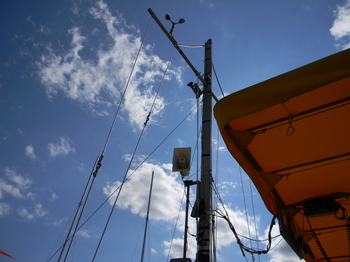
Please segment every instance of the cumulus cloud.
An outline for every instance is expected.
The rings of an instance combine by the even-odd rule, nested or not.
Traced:
[[[151,176],[153,170],[155,175],[154,178],[150,211],[150,220],[165,221],[177,226],[177,231],[183,234],[184,230],[185,213],[183,210],[179,212],[180,206],[185,204],[184,187],[182,182],[175,179],[178,175],[169,171],[169,165],[157,165],[149,163],[144,163],[137,171],[130,171],[129,175],[134,172],[130,178],[124,185],[116,205],[120,209],[128,209],[134,214],[141,216],[146,216]],[[255,221],[259,225],[260,221],[260,217],[247,216],[244,211],[237,209],[233,210],[228,206],[225,207],[232,223],[235,227],[239,235],[249,236],[254,226]],[[217,237],[217,249],[219,250],[223,247],[236,243],[234,235],[224,219],[218,218],[216,223]],[[171,257],[181,257],[183,252],[183,238],[175,237],[174,239],[163,241],[163,253],[167,256],[169,252]],[[108,196],[117,191],[121,184],[120,180],[109,184],[103,188],[103,192]],[[189,257],[194,258],[196,253],[196,241],[195,237],[188,237],[188,249],[187,253]],[[196,233],[196,220],[190,217],[189,220],[189,232]],[[224,182],[221,186],[225,192],[229,188],[235,187],[235,183]],[[109,203],[113,206],[116,193],[109,199]],[[192,190],[192,198],[196,194]],[[248,247],[251,243],[245,243]],[[241,240],[246,241],[243,237]]]
[[[4,196],[6,194],[16,198],[20,198],[24,199],[30,197],[32,193],[29,193],[26,195],[23,194],[23,190],[27,189],[30,184],[31,186],[32,182],[33,181],[20,175],[14,170],[7,167],[2,171],[5,173],[5,178],[0,178],[0,198],[1,200]]]
[[[330,30],[331,33],[342,47],[344,49],[350,48],[350,0],[347,0],[344,6],[337,6],[337,10],[335,12],[335,19],[332,27]]]
[[[144,163],[130,178],[124,185],[118,200],[117,203],[117,207],[125,209],[129,209],[133,213],[145,217],[147,211],[149,191],[152,171],[154,171],[154,178],[152,194],[152,202],[150,208],[150,219],[166,221],[174,221],[176,220],[180,204],[183,197],[184,191],[183,185],[176,181],[177,174],[171,173],[167,173],[159,166],[147,163]],[[103,189],[104,193],[109,196],[113,191],[114,193],[121,184],[120,180],[115,182],[107,184]],[[110,203],[113,204],[115,200],[115,195],[109,199]]]
[[[122,15],[118,14],[116,16],[111,13],[107,5],[103,1],[99,1],[89,12],[92,17],[100,22],[100,28],[95,28],[90,34],[82,35],[81,30],[77,27],[72,28],[68,31],[71,37],[70,49],[63,52],[54,50],[49,44],[46,52],[37,63],[39,76],[48,96],[52,99],[56,95],[60,93],[69,98],[80,102],[87,106],[93,112],[99,115],[108,115],[108,108],[114,104],[119,103],[128,79],[136,57],[138,56],[137,64],[135,65],[134,72],[124,98],[124,110],[127,114],[130,122],[133,126],[141,128],[151,107],[156,93],[152,90],[156,82],[162,77],[167,66],[166,62],[162,61],[158,56],[152,54],[152,47],[147,45],[138,53],[141,43],[138,30],[131,26],[127,25]],[[165,105],[164,97],[159,96],[153,107],[151,122],[156,122],[155,116],[160,114]],[[169,68],[166,79],[175,78],[181,82],[181,68]],[[100,43],[97,48],[91,44],[96,41]]]
[[[175,238],[170,241],[164,241],[163,243],[164,249],[163,254],[170,257],[177,258],[175,257],[181,258],[183,254],[183,250],[184,240],[181,238]],[[197,252],[196,246],[197,246],[195,238],[188,238],[188,242],[187,257],[193,259],[192,262],[196,256],[196,252]]]
[[[35,160],[37,157],[34,152],[34,149],[32,145],[28,145],[25,149],[25,156],[30,158],[31,160]]]
[[[27,200],[31,200],[35,202],[30,208],[29,206],[17,208],[17,214],[20,216],[30,220],[40,217],[46,216],[48,213],[43,207],[41,203],[34,201],[34,193],[29,191],[33,181],[26,177],[19,174],[13,169],[7,167],[3,169],[4,177],[0,179],[0,199],[10,196],[18,199]],[[4,203],[0,203],[0,216],[3,216],[9,214],[10,210],[16,208],[11,208],[10,204]]]
[[[42,217],[48,214],[48,212],[44,210],[41,203],[37,203],[33,206],[35,207],[28,208],[22,207],[17,210],[19,216],[23,217],[29,220],[32,220],[38,217]]]
[[[65,156],[71,152],[75,152],[75,150],[70,144],[71,142],[69,138],[67,137],[60,137],[60,141],[55,143],[49,143],[47,147],[49,151],[50,156],[55,157],[59,155]]]

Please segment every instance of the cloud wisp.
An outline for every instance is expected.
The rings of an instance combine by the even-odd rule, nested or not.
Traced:
[[[34,147],[32,145],[28,145],[25,149],[25,156],[31,158],[29,159],[33,160],[37,159],[37,157],[35,153],[34,152]]]
[[[156,82],[162,77],[167,66],[158,56],[152,53],[151,45],[145,45],[140,52],[141,40],[138,30],[133,26],[127,25],[121,14],[114,16],[102,0],[89,10],[89,14],[99,23],[99,27],[83,36],[79,27],[74,27],[68,30],[71,39],[70,48],[64,51],[53,50],[52,45],[47,46],[46,51],[37,62],[38,72],[41,82],[45,87],[47,95],[51,99],[60,93],[87,106],[94,113],[100,115],[108,115],[108,108],[115,104],[120,103],[121,95],[124,91],[136,57],[138,57],[125,97],[123,110],[128,116],[129,121],[134,127],[141,128],[150,109],[155,95],[153,88]],[[181,68],[173,68],[167,70],[166,81],[174,78],[181,82]],[[165,105],[164,97],[158,97],[153,109],[153,116],[159,115]],[[157,121],[152,117],[153,122]]]
[[[70,153],[71,152],[75,152],[75,150],[70,144],[71,142],[69,138],[67,137],[60,137],[60,141],[55,143],[49,143],[47,147],[49,151],[49,153],[51,157],[55,157],[60,155],[64,156]]]
[[[17,208],[17,213],[19,216],[29,220],[32,220],[39,217],[45,217],[48,213],[43,207],[41,203],[34,201],[35,194],[29,190],[33,183],[31,179],[25,177],[19,174],[13,169],[7,167],[3,169],[4,177],[0,179],[0,199],[5,199],[9,197],[21,200],[32,200],[35,204],[32,206],[21,207]],[[4,216],[9,215],[14,205],[2,202],[0,205],[0,216]]]
[[[42,217],[47,215],[48,213],[48,212],[44,210],[42,204],[40,203],[36,203],[33,207],[29,208],[28,207],[24,207],[18,208],[17,213],[18,211],[18,215],[29,220],[32,220],[38,217]]]
[[[6,178],[0,178],[0,199],[2,199],[5,195],[9,195],[15,198],[24,199],[25,199],[31,196],[31,192],[26,195],[23,191],[29,187],[32,183],[32,180],[31,180],[20,175],[14,170],[7,167],[3,170]]]

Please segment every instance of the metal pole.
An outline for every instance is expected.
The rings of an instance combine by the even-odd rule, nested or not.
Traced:
[[[203,91],[203,106],[202,129],[202,147],[201,170],[201,181],[197,185],[197,203],[204,202],[204,211],[199,220],[197,228],[197,247],[196,262],[211,262],[211,256],[212,232],[211,227],[212,191],[211,184],[212,180],[211,171],[212,162],[211,161],[211,139],[212,117],[212,96],[217,102],[217,98],[213,96],[211,80],[212,70],[212,42],[210,38],[205,44],[205,56],[204,79],[194,67],[178,45],[175,39],[170,35],[157,17],[151,9],[147,9],[156,22],[178,51],[204,86]]]
[[[151,199],[152,189],[153,185],[154,171],[152,171],[152,175],[151,180],[150,190],[148,204],[146,219],[145,229],[144,233],[144,237],[142,251],[141,258],[141,262],[143,262],[144,256],[145,247],[147,231],[148,226],[149,214]]]
[[[212,135],[211,137],[212,121],[212,87],[211,83],[212,67],[212,42],[210,38],[205,44],[205,54],[204,77],[206,83],[203,90],[203,106],[202,129],[202,147],[201,170],[201,182],[199,187],[197,187],[198,192],[197,193],[198,197],[204,204],[204,212],[200,215],[197,231],[197,249],[196,262],[211,262],[211,240],[212,236],[211,223],[212,195],[212,189],[211,185],[212,181],[211,170],[212,165],[211,156],[211,143]]]
[[[187,246],[187,240],[188,224],[188,213],[189,203],[189,199],[190,185],[185,186],[187,187],[186,204],[186,208],[185,223],[184,240],[183,256],[184,260],[186,258]]]
[[[184,242],[183,257],[185,260],[186,256],[188,242],[187,240],[188,226],[188,214],[189,204],[190,186],[198,183],[196,182],[198,181],[186,180],[184,182],[185,187],[187,187],[186,200],[186,206],[185,223],[184,238]]]

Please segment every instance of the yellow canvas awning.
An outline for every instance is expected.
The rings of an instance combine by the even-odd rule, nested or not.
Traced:
[[[214,114],[221,133],[229,151],[250,177],[270,212],[278,217],[282,234],[298,255],[308,261],[349,261],[350,257],[350,134],[350,49],[349,49],[239,91],[224,98],[215,105]]]

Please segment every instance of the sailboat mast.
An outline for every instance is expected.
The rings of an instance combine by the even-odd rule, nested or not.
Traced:
[[[212,93],[212,83],[211,79],[212,71],[212,42],[210,38],[205,44],[205,54],[204,79],[201,75],[195,68],[183,52],[174,38],[165,28],[151,9],[148,9],[148,11],[156,22],[184,59],[203,85],[203,106],[202,129],[202,146],[201,169],[201,179],[200,183],[197,183],[197,193],[196,208],[201,209],[200,212],[195,212],[199,218],[197,229],[197,247],[196,262],[210,262],[212,255],[212,222],[211,224],[212,217],[211,213],[212,205],[212,178],[211,174],[212,166],[212,150],[211,141],[212,137],[211,133],[212,129],[212,99],[218,100]],[[204,207],[202,211],[202,206]]]
[[[141,258],[141,262],[143,262],[144,258],[144,254],[146,241],[147,231],[148,228],[149,214],[151,199],[153,183],[154,175],[154,171],[152,171],[151,183],[150,188],[148,204],[147,210],[146,221],[144,235],[142,251]]]
[[[212,127],[212,86],[211,82],[212,68],[212,42],[210,38],[205,44],[205,55],[204,76],[205,84],[203,90],[203,105],[202,128],[202,146],[201,169],[201,181],[200,186],[197,186],[197,201],[203,202],[204,212],[200,215],[197,231],[197,249],[196,262],[211,262],[211,257],[212,231],[211,229],[212,225],[211,221],[212,197],[212,186],[211,188],[212,178],[211,174],[212,166],[212,148],[211,144],[212,137],[211,133]]]

